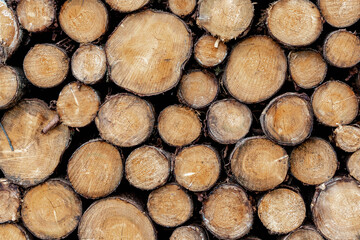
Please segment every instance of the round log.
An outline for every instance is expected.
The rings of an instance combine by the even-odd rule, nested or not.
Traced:
[[[207,234],[206,233],[201,227],[194,225],[188,225],[190,226],[185,226],[179,227],[175,229],[170,237],[170,240],[207,240],[208,238]]]
[[[318,0],[318,5],[320,9],[323,16],[327,23],[334,27],[341,28],[348,27],[352,25],[357,22],[360,18],[360,0]]]
[[[354,152],[360,149],[360,128],[356,125],[341,125],[335,129],[334,132],[334,140],[336,144],[336,146],[346,152]]]
[[[10,223],[6,223],[4,224],[0,224],[0,235],[3,239],[10,240],[31,240],[30,236],[29,236],[23,228],[16,224]]]
[[[360,150],[359,150],[355,152],[348,158],[347,163],[347,169],[350,175],[358,181],[360,182]]]
[[[194,57],[195,59],[201,66],[206,67],[213,67],[223,62],[227,55],[227,46],[222,42],[218,42],[220,41],[216,38],[209,35],[203,35],[196,43],[194,48]]]
[[[0,67],[0,110],[9,108],[13,106],[20,100],[24,93],[25,81],[23,74],[19,69],[9,66],[3,65],[1,66]]]
[[[8,180],[4,178],[0,178],[0,223],[10,222],[12,221],[16,221],[19,219],[20,215],[20,209],[21,199],[19,187],[17,185],[13,184]],[[2,236],[1,233],[0,236]]]
[[[147,4],[148,2],[149,4],[149,0],[105,0],[110,6],[113,9],[122,12],[132,12],[137,10],[141,8]]]
[[[284,240],[324,240],[324,239],[320,234],[314,227],[310,226],[303,226],[298,229],[290,233],[283,238],[281,239]]]
[[[196,0],[168,0],[169,9],[175,14],[179,16],[179,17],[183,17],[188,15],[193,12],[196,6]]]

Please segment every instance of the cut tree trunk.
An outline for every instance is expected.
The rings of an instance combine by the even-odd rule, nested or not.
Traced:
[[[142,190],[152,190],[161,186],[166,183],[170,175],[170,167],[169,154],[162,150],[158,148],[151,146],[144,145],[138,148],[131,152],[126,160],[125,165],[125,174],[126,178],[129,182],[133,186]]]
[[[326,76],[327,70],[327,65],[325,61],[319,52],[312,50],[303,50],[301,51],[294,51],[290,52],[288,56],[289,66],[289,70],[292,78],[296,85],[300,87],[305,89],[309,89],[313,88],[322,83]]]
[[[13,106],[20,100],[23,95],[24,91],[24,88],[26,84],[25,82],[25,78],[21,70],[18,69],[10,66],[1,65],[3,66],[0,66],[0,110],[9,108]]]
[[[175,229],[170,237],[170,240],[207,240],[208,238],[207,234],[200,226],[194,225],[188,225],[190,226],[185,226],[179,227]]]
[[[14,150],[12,151],[9,143],[3,131],[0,131],[0,166],[6,178],[24,187],[35,185],[43,181],[52,174],[60,161],[60,158],[70,142],[70,131],[68,127],[62,124],[45,134],[41,133],[43,129],[56,115],[55,111],[50,110],[43,101],[36,99],[27,99],[22,101],[13,108],[5,113],[2,119],[2,124],[8,135]]]
[[[273,99],[266,107],[263,111],[260,118],[261,126],[263,131],[267,137],[281,145],[291,146],[298,145],[310,136],[313,126],[313,114],[309,100],[309,97],[305,94],[290,93],[288,92]]]
[[[53,23],[56,17],[56,6],[54,0],[21,0],[18,4],[16,10],[19,21],[23,28],[30,32],[41,32],[47,30]]]
[[[253,209],[249,200],[244,190],[240,186],[233,184],[221,184],[214,190],[210,194],[203,204],[201,212],[203,223],[208,230],[216,237],[220,239],[237,239],[247,234],[250,230],[253,223]]]
[[[223,41],[228,41],[235,38],[243,36],[247,33],[250,27],[252,20],[254,16],[254,6],[250,0],[235,0],[231,1],[225,0],[205,0],[199,1],[197,21],[199,27],[203,28],[214,36],[218,37]]]
[[[312,226],[306,226],[308,225],[304,226],[303,226],[282,238],[282,240],[324,240],[323,238],[317,230]]]
[[[220,175],[221,167],[220,157],[218,153],[214,148],[209,145],[193,145],[195,146],[190,146],[183,149],[176,155],[174,165],[174,175],[176,180],[180,185],[189,190],[195,192],[206,191],[210,189],[215,184],[218,179]]]
[[[325,125],[333,127],[337,127],[339,125],[348,124],[352,122],[356,117],[358,113],[358,100],[356,95],[352,89],[346,83],[338,81],[328,81],[316,88],[311,98],[313,111],[318,121]]]
[[[30,236],[29,236],[23,228],[16,224],[10,223],[6,223],[4,224],[0,224],[0,235],[2,239],[7,240],[31,240]]]
[[[107,68],[106,55],[104,50],[102,47],[91,44],[87,44],[79,47],[75,52],[72,57],[71,62],[71,67],[73,76],[78,80],[86,84],[94,84],[99,82],[104,76]]]
[[[211,102],[215,100],[219,91],[219,85],[214,75],[204,71],[199,70],[195,70],[183,76],[178,89],[178,95],[179,101],[195,109],[200,109],[208,106]]]
[[[130,15],[125,18],[111,35],[106,44],[105,48],[110,69],[110,78],[119,86],[137,94],[147,96],[160,94],[174,87],[179,81],[183,67],[191,55],[192,41],[191,35],[185,23],[178,18],[169,13],[146,10],[146,11]]]
[[[78,229],[78,236],[80,240],[97,239],[137,239],[156,240],[156,231],[149,218],[137,205],[126,199],[119,197],[109,197],[95,202],[85,211],[81,219]]]
[[[360,130],[359,126],[355,125],[341,125],[335,129],[334,132],[334,140],[336,144],[336,146],[346,152],[354,152],[360,149]]]
[[[195,43],[194,56],[195,59],[201,66],[206,67],[213,67],[223,62],[227,55],[227,46],[216,38],[209,35],[204,35]]]
[[[232,173],[238,182],[247,189],[251,191],[264,191],[272,189],[283,182],[287,176],[288,166],[288,160],[289,158],[285,150],[280,146],[263,137],[249,137],[251,138],[246,138],[237,143],[230,156],[231,167]]]
[[[358,239],[360,232],[360,224],[359,220],[360,216],[360,209],[359,205],[360,197],[360,186],[358,182],[350,178],[344,177],[336,177],[326,183],[319,186],[317,188],[312,201],[311,206],[313,220],[318,230],[328,239],[338,240],[351,239]]]
[[[326,22],[335,27],[340,28],[348,27],[352,25],[357,22],[360,18],[360,0],[318,0],[318,5],[324,18],[325,18]]]
[[[4,178],[0,178],[0,223],[10,222],[12,221],[16,221],[19,219],[20,215],[20,205],[21,199],[19,187],[17,185],[13,184],[8,180]],[[2,236],[1,233],[0,236]]]
[[[187,221],[192,216],[193,212],[193,202],[191,198],[181,187],[176,184],[171,183],[162,187],[151,192],[148,198],[147,207],[150,216],[154,222],[162,226],[167,227],[175,227],[180,225]]]
[[[349,68],[354,66],[360,62],[360,38],[354,34],[343,29],[332,32],[328,35],[325,41],[323,49],[323,54],[326,60],[332,65],[336,67],[343,68]]]
[[[268,229],[271,234],[285,234],[290,232],[296,229],[301,225],[305,218],[306,214],[306,208],[302,196],[298,193],[292,190],[285,188],[280,188],[265,194],[258,204],[258,215],[260,219],[264,226]]]
[[[59,239],[64,238],[72,232],[77,226],[82,213],[82,204],[80,198],[77,196],[68,183],[60,179],[51,179],[31,189],[25,193],[23,200],[21,214],[23,222],[27,229],[37,237],[43,239]]]
[[[264,36],[252,36],[240,42],[233,50],[230,55],[223,78],[224,85],[230,94],[240,101],[246,103],[257,103],[266,100],[276,93],[281,87],[285,80],[287,68],[287,61],[283,51],[270,37]]]
[[[147,4],[151,0],[105,0],[110,6],[113,9],[122,12],[132,12],[137,10],[141,8]]]
[[[55,45],[51,44],[36,44],[26,55],[24,59],[23,66],[24,72],[27,79],[34,85],[41,88],[51,88],[56,86],[62,83],[65,79],[68,73],[69,67],[69,59],[65,51]]]
[[[290,156],[290,169],[293,176],[297,179],[305,184],[312,185],[317,185],[325,182],[329,180],[334,176],[338,166],[337,155],[330,143],[320,138],[314,137],[307,140],[299,146],[293,149]]]
[[[347,163],[347,169],[350,175],[358,181],[360,182],[360,150],[359,150],[355,152],[348,158]]]
[[[88,86],[77,82],[73,82],[66,85],[61,91],[58,98],[56,106],[57,106],[57,112],[59,116],[62,123],[70,127],[83,127],[91,123],[95,118],[100,106],[100,98],[94,89]]]
[[[60,25],[63,31],[71,38],[76,41],[80,43],[87,43],[92,42],[102,36],[106,32],[108,24],[108,13],[106,8],[102,1],[98,0],[67,0],[62,6],[59,15],[59,19]]]
[[[155,119],[153,107],[150,103],[140,98],[128,93],[122,93],[110,96],[100,108],[98,115],[94,120],[102,138],[110,142],[115,145],[122,147],[130,147],[135,146],[145,141],[151,135],[154,125]]]
[[[315,4],[308,0],[280,0],[271,4],[271,5],[267,12],[266,24],[270,34],[279,41],[284,44],[290,46],[304,46],[309,45],[315,41],[321,34],[323,25],[320,12]]]
[[[188,15],[192,13],[194,10],[196,6],[196,0],[168,0],[168,4],[169,8],[171,11],[172,12],[180,17],[183,17]]]
[[[200,137],[202,125],[195,111],[189,108],[178,105],[171,105],[166,108],[160,112],[158,119],[158,129],[160,137],[169,145],[179,147],[184,146],[190,144]]]
[[[67,174],[70,182],[76,192],[86,198],[94,199],[108,195],[114,191],[120,183],[123,173],[123,169],[122,158],[118,150],[110,144],[101,140],[91,140],[78,148],[70,158],[67,169]]]

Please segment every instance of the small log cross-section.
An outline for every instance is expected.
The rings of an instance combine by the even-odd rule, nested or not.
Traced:
[[[137,188],[144,190],[151,190],[156,188],[165,184],[169,177],[170,173],[170,163],[168,154],[162,150],[158,148],[151,146],[144,145],[144,146],[138,148],[131,152],[126,160],[125,165],[125,175],[130,184]]]
[[[320,234],[314,227],[310,226],[303,226],[305,227],[300,227],[300,228],[292,232],[280,240],[324,240],[322,236]]]
[[[347,163],[347,169],[350,175],[358,181],[360,182],[360,150],[359,150],[355,152],[348,158]]]
[[[204,67],[213,67],[223,62],[225,58],[227,55],[227,46],[216,38],[209,35],[204,35],[196,42],[194,52],[194,57],[198,63]]]
[[[350,26],[357,22],[360,18],[360,0],[318,0],[318,5],[324,18],[326,22],[333,26],[338,28],[342,28]]]
[[[191,35],[186,25],[177,17],[169,13],[146,10],[146,11],[130,15],[125,18],[111,35],[108,40],[105,47],[108,62],[110,67],[110,78],[119,86],[139,95],[154,95],[162,93],[174,87],[178,82],[181,76],[182,68],[185,63],[191,55],[192,41]]]
[[[59,179],[52,179],[33,188],[26,192],[23,201],[21,212],[22,219],[27,229],[37,237],[43,239],[59,239],[64,238],[72,232],[77,226],[82,213],[82,204],[80,199],[71,188],[69,184],[63,180]]]
[[[123,169],[122,158],[118,150],[113,146],[105,141],[97,140],[93,140],[86,143],[76,150],[69,161],[67,169],[69,180],[75,191],[84,197],[93,199],[106,196],[115,190],[121,181],[123,173]]]
[[[102,138],[110,142],[115,145],[122,147],[131,147],[140,144],[148,138],[152,132],[155,120],[154,111],[151,104],[144,100],[131,94],[121,93],[112,96],[101,106],[98,115],[94,120]]]
[[[196,6],[196,0],[168,0],[169,9],[175,14],[179,16],[179,17],[183,17],[188,15],[193,12]]]
[[[17,103],[17,102],[23,95],[25,84],[25,80],[21,70],[8,66],[4,65],[0,66],[0,109],[6,109],[11,107]]]
[[[285,81],[287,66],[287,61],[283,51],[270,37],[264,36],[252,36],[242,41],[234,47],[230,55],[223,78],[224,85],[230,94],[241,102],[250,103],[255,103],[263,101],[269,98],[279,90]]]
[[[132,12],[137,10],[141,8],[149,2],[151,0],[105,0],[110,6],[113,9],[122,12]]]
[[[8,222],[13,221],[17,221],[20,216],[20,201],[21,203],[20,192],[19,188],[17,185],[13,184],[8,180],[4,178],[0,178],[0,223]],[[0,236],[2,236],[1,233]]]
[[[211,192],[207,199],[203,203],[201,213],[204,225],[213,235],[220,239],[238,239],[249,232],[253,223],[253,210],[250,202],[244,190],[236,184],[220,184],[215,190]]]
[[[181,225],[185,222],[192,216],[193,212],[193,203],[191,197],[179,186],[175,184],[170,183],[162,187],[151,192],[148,198],[147,207],[150,216],[154,222],[162,226],[167,227],[173,227]]]
[[[289,158],[286,152],[282,147],[263,137],[249,137],[251,138],[246,138],[237,143],[233,151],[230,156],[231,167],[232,173],[238,182],[247,189],[254,191],[264,191],[272,189],[284,181],[288,170],[288,160]]]
[[[341,125],[335,129],[334,132],[334,140],[336,144],[336,146],[346,152],[354,152],[360,149],[360,127],[356,125]]]
[[[207,240],[208,238],[206,233],[200,226],[194,225],[188,225],[190,226],[185,226],[179,227],[175,229],[170,237],[170,240]]]
[[[31,240],[31,239],[24,229],[18,225],[16,224],[8,223],[4,223],[6,224],[0,224],[0,235],[2,239],[11,240]]]

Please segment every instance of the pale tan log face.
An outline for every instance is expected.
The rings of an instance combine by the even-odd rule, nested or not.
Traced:
[[[153,221],[162,226],[169,227],[174,227],[182,224],[186,221],[192,216],[193,212],[193,204],[192,200],[188,194],[179,186],[175,184],[168,184],[160,188],[151,192],[148,199],[147,207],[149,214]]]
[[[139,209],[134,205],[117,197],[112,197],[110,198],[103,199],[94,203],[86,210],[81,219],[78,230],[78,235],[80,240],[97,239],[127,239],[140,240],[144,239],[149,240],[156,240],[155,231],[149,218]]]
[[[53,119],[56,114],[54,111],[48,109],[47,105],[42,101],[33,99],[23,100],[23,101],[7,112],[3,115],[2,123],[9,137],[14,148],[14,151],[11,150],[8,142],[3,132],[0,130],[0,166],[6,177],[16,183],[25,187],[35,185],[47,178],[51,174],[57,166],[60,160],[62,154],[70,142],[70,131],[67,126],[62,124],[45,134],[41,133],[42,129]]]
[[[288,156],[285,150],[280,146],[263,137],[253,137],[251,138],[247,138],[239,142],[235,147],[230,156],[231,166],[232,173],[240,184],[251,191],[264,191],[272,189],[284,181],[287,174],[288,166]]]
[[[169,7],[172,12],[177,15],[181,17],[188,15],[194,11],[196,4],[196,0],[168,0]]]
[[[236,38],[245,32],[249,28],[253,18],[254,14],[254,8],[250,0],[205,0],[199,2],[197,24],[201,27],[205,29],[209,32],[214,36],[218,36],[222,41],[228,41],[232,39]]]
[[[183,226],[175,229],[170,237],[170,240],[207,240],[207,237],[203,229],[197,226]]]
[[[106,49],[107,59],[110,66],[110,78],[118,85],[126,89],[139,95],[155,95],[166,91],[174,87],[178,82],[182,71],[182,67],[189,58],[191,53],[192,41],[191,36],[186,26],[180,19],[169,13],[148,10],[143,12],[127,16],[119,25],[109,38],[106,44]]]
[[[118,11],[123,12],[130,12],[135,11],[139,9],[145,5],[150,1],[148,0],[105,0],[111,7],[112,8]]]
[[[317,227],[326,238],[335,240],[352,239],[357,239],[360,234],[360,224],[359,220],[360,216],[360,209],[359,205],[360,197],[360,190],[358,182],[349,178],[338,178],[319,186],[317,192],[314,197],[311,205],[314,222]]]
[[[16,72],[12,67],[6,66],[0,66],[0,109],[1,109],[9,105],[13,100],[16,96],[20,86],[19,85],[19,81],[18,76]]]
[[[19,213],[21,200],[20,194],[20,191],[17,185],[13,184],[8,180],[4,178],[0,178],[0,223],[2,223],[12,221],[17,221],[20,216],[20,211]],[[0,236],[2,236],[1,233]]]
[[[312,229],[298,229],[286,236],[283,240],[323,240],[323,238],[316,230]]]
[[[30,32],[37,32],[46,30],[53,22],[55,18],[56,13],[55,8],[55,4],[53,0],[21,0],[17,6],[17,9],[16,9],[18,17],[20,23],[24,28]]]
[[[350,26],[355,23],[360,19],[360,0],[318,0],[318,5],[325,20],[331,25],[338,28]]]
[[[255,103],[263,101],[269,98],[278,91],[283,84],[285,80],[287,65],[287,61],[283,51],[272,39],[266,36],[253,36],[241,41],[233,50],[230,56],[223,78],[225,86],[229,93],[241,102],[250,103]]]
[[[354,152],[349,158],[347,162],[347,169],[350,175],[356,179],[358,181],[360,181],[360,150]]]
[[[306,214],[306,209],[305,204],[300,194],[288,189],[284,188],[279,188],[268,193],[261,199],[258,205],[258,215],[261,221],[266,228],[272,233],[284,234],[294,230],[300,226],[305,218]]]
[[[27,235],[24,231],[24,230],[19,227],[18,225],[10,223],[6,223],[4,224],[0,224],[0,235],[3,239],[10,240],[29,240],[28,236]]]
[[[73,231],[77,226],[82,213],[82,204],[80,198],[76,195],[68,184],[61,180],[52,179],[29,190],[24,196],[21,214],[24,223],[29,230],[36,236],[42,239],[59,239],[65,237]]]
[[[227,46],[222,42],[218,42],[218,39],[209,35],[204,35],[199,39],[195,45],[194,54],[195,59],[196,59],[199,64],[205,67],[213,67],[219,64],[224,60],[227,55]]]
[[[269,8],[268,12],[267,23],[268,28],[272,36],[273,36],[281,42],[287,45],[296,46],[303,46],[311,44],[318,38],[322,31],[322,18],[320,12],[314,3],[308,0],[279,0]]]
[[[353,66],[360,62],[360,41],[359,37],[352,33],[345,30],[339,30],[329,34],[326,40],[323,48],[324,56],[328,61],[332,65],[341,68],[348,68]]]
[[[292,175],[303,183],[311,185],[315,185],[323,183],[331,179],[334,175],[338,165],[337,157],[335,152],[331,145],[326,141],[322,139],[318,138],[310,138],[293,150],[290,156],[290,167]]]
[[[43,88],[49,88],[54,87],[58,85],[63,82],[66,77],[68,73],[69,67],[69,59],[67,56],[65,51],[58,47],[52,44],[37,44],[27,53],[24,59],[23,66],[26,77],[32,84],[38,87]]]
[[[140,189],[145,190],[151,190],[156,188],[164,184],[167,180],[170,174],[170,163],[166,155],[159,149],[155,147],[149,146],[143,146],[138,148],[131,152],[126,161],[125,165],[125,169],[126,177],[130,184]]]
[[[203,204],[202,210],[201,212],[204,224],[209,231],[219,238],[224,239],[237,239],[247,234],[251,229],[253,222],[253,211],[250,203],[243,189],[236,185],[226,184],[222,184],[212,192]]]
[[[360,128],[357,126],[347,125],[343,126],[341,125],[333,131],[335,136],[334,139],[337,146],[343,150],[347,152],[354,152],[360,149]]]
[[[154,124],[154,114],[152,106],[146,101],[140,98],[130,94],[123,93],[121,94],[117,94],[109,98],[101,107],[95,120],[96,125],[102,138],[118,146],[127,147],[138,145],[147,139],[151,134]]]
[[[312,105],[314,113],[318,121],[328,126],[337,127],[338,125],[349,124],[354,120],[358,113],[358,101],[356,96],[352,89],[346,84],[342,82],[338,81],[328,81],[317,88],[314,92],[312,96]]]
[[[68,164],[67,173],[71,184],[76,192],[87,198],[97,198],[106,196],[115,190],[120,183],[123,173],[123,167],[121,155],[115,147],[103,141],[98,140],[94,141],[91,141],[81,146],[71,157]]]

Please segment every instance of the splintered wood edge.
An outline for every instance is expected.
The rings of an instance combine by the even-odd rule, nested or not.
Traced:
[[[8,180],[4,178],[0,178],[0,223],[3,223],[12,221],[16,221],[19,219],[20,215],[20,207],[21,203],[20,190],[18,186],[12,183]]]
[[[19,102],[21,98],[24,94],[24,91],[27,84],[25,78],[23,71],[17,68],[9,66],[3,65],[4,66],[0,66],[0,68],[9,68],[9,70],[13,73],[16,78],[17,86],[16,91],[13,97],[7,104],[0,106],[0,110],[7,109],[12,107],[17,104],[18,100]]]

